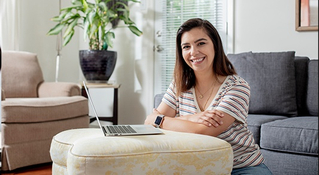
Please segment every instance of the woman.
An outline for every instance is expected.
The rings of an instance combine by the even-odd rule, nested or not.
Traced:
[[[247,127],[247,120],[250,92],[250,88],[248,84],[244,79],[237,75],[233,66],[225,55],[220,37],[217,31],[211,23],[206,20],[196,18],[186,21],[178,30],[176,40],[176,62],[174,72],[174,79],[170,85],[160,105],[146,118],[145,123],[169,130],[202,134],[218,137],[228,142],[232,145],[234,156],[233,169],[232,174],[240,174],[244,173],[253,174],[271,174],[268,168],[263,164],[264,160],[257,144],[255,144],[252,134]]]

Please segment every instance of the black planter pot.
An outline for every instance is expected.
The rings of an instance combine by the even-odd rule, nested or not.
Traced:
[[[107,83],[113,72],[116,64],[117,56],[117,52],[113,51],[99,50],[80,50],[79,52],[80,64],[83,74],[85,78],[88,82],[100,82]]]

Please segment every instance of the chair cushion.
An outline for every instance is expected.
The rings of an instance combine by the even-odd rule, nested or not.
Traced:
[[[86,115],[88,114],[88,103],[86,98],[82,96],[73,96],[71,97],[61,97],[39,98],[6,98],[6,100],[1,102],[2,113],[1,122],[8,123],[29,123],[58,120],[71,118]]]
[[[270,150],[274,150],[284,152],[290,152],[303,154],[314,155],[318,156],[318,117],[310,117],[305,116],[301,117],[295,117],[289,118],[282,120],[277,120],[272,122],[266,123],[261,126],[261,137],[260,144],[261,148]]]
[[[185,133],[163,130],[164,134],[156,135],[131,136],[109,137],[105,137],[100,129],[94,129],[77,129],[64,131],[53,137],[51,145],[50,153],[53,163],[53,173],[67,173],[72,175],[83,174],[197,174],[230,174],[233,163],[233,153],[230,144],[218,138],[204,135]]]
[[[309,62],[308,73],[308,82],[307,101],[307,105],[310,115],[313,115],[318,116],[318,60],[312,60]]]
[[[7,98],[38,97],[38,93],[37,89],[40,83],[44,81],[41,68],[38,62],[37,55],[32,53],[25,52],[7,51],[2,52],[2,88]]]
[[[237,54],[229,54],[228,57],[234,66],[238,74],[242,77],[249,83],[251,90],[249,113],[260,114],[282,115],[295,116],[297,115],[296,95],[295,80],[295,71],[294,64],[295,52],[281,52],[259,53],[248,52]]]
[[[284,116],[276,115],[272,115],[254,114],[249,114],[247,118],[248,127],[249,129],[252,133],[256,144],[260,144],[260,135],[261,125],[265,123],[271,122],[272,121],[285,119],[288,117]]]

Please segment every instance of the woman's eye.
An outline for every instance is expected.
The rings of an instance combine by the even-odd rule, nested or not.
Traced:
[[[206,42],[201,42],[197,45],[204,45],[205,43]]]
[[[190,47],[188,46],[183,46],[182,49],[188,49]]]

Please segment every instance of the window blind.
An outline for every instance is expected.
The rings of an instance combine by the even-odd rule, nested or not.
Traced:
[[[161,45],[164,49],[160,55],[159,58],[161,64],[160,71],[159,71],[161,75],[154,75],[156,76],[160,76],[160,92],[154,92],[157,93],[162,93],[166,91],[173,77],[173,72],[175,64],[175,43],[176,33],[179,26],[188,19],[198,17],[210,21],[216,28],[219,32],[224,44],[224,49],[226,49],[226,22],[227,10],[226,6],[227,1],[223,0],[162,0],[162,34],[161,32],[162,41]]]

